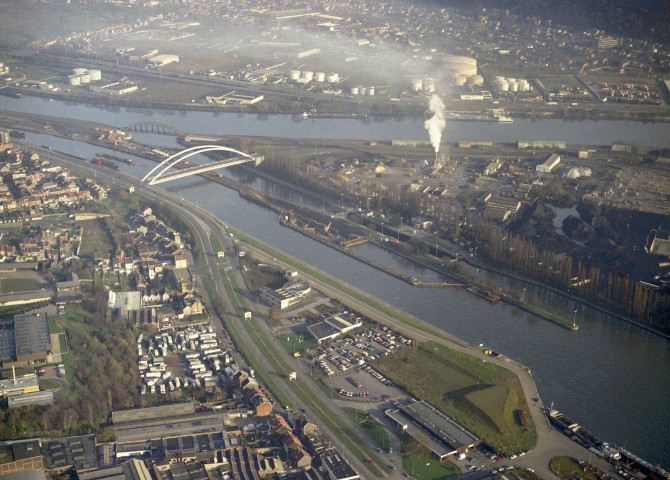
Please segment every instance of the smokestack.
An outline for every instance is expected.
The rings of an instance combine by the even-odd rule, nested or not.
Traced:
[[[429,110],[434,113],[431,118],[425,121],[424,126],[429,133],[430,141],[436,154],[436,164],[438,160],[437,157],[440,147],[442,132],[446,126],[446,122],[444,114],[444,104],[438,95],[435,94],[431,96],[429,103]]]
[[[16,380],[15,367],[16,366],[12,365],[13,380],[13,384],[16,384]]]

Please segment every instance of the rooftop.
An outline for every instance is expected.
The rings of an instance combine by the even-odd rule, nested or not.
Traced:
[[[16,356],[29,355],[40,353],[44,353],[51,348],[47,314],[25,314],[23,315],[16,315],[14,319],[16,352]]]

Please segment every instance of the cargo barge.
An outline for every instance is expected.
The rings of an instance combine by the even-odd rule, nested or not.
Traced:
[[[135,163],[132,159],[128,158],[124,158],[120,157],[110,154],[97,153],[96,156],[99,158],[104,158],[131,165],[135,165]]]
[[[113,170],[119,170],[120,168],[117,164],[109,161],[103,156],[100,156],[95,158],[91,160],[91,163],[103,166],[109,168]]]
[[[670,471],[657,465],[653,465],[623,448],[603,442],[565,415],[552,408],[546,411],[551,424],[560,430],[567,436],[593,453],[605,459],[619,469],[619,473],[641,480],[648,478],[655,480],[665,479],[670,480]]]
[[[467,291],[483,298],[493,303],[497,303],[500,299],[498,295],[496,295],[490,291],[481,289],[474,286],[467,287]]]

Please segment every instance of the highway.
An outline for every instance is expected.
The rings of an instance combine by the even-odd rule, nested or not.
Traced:
[[[523,468],[533,468],[538,475],[547,480],[557,478],[548,468],[549,459],[557,455],[567,455],[590,462],[608,474],[618,477],[609,464],[570,440],[550,426],[529,369],[507,358],[493,358],[484,355],[480,348],[465,344],[460,340],[427,324],[419,319],[413,319],[422,325],[422,330],[406,324],[338,290],[319,279],[300,271],[302,277],[323,293],[348,305],[374,320],[393,328],[416,339],[434,341],[486,361],[500,365],[514,372],[520,380],[538,436],[537,447],[524,456],[495,463],[479,454],[474,463],[482,470],[508,465]],[[233,249],[232,238],[223,231],[221,221],[209,213],[198,209],[177,196],[128,176],[46,148],[31,146],[31,150],[56,163],[83,172],[110,185],[115,184],[127,188],[133,186],[135,191],[167,205],[187,219],[198,236],[205,252],[207,264],[195,270],[201,273],[208,273],[214,282],[218,294],[224,302],[225,310],[236,329],[242,332],[247,330],[226,292],[219,270],[225,264],[219,264],[208,235],[213,232],[227,251]],[[363,444],[374,452],[377,446],[371,439],[315,382],[303,362],[296,362],[285,350],[265,322],[268,309],[255,303],[251,292],[247,289],[236,257],[228,255],[228,263],[225,267],[234,278],[249,309],[255,317],[261,319],[261,334],[284,359],[295,368],[309,392],[309,396],[318,400],[328,408],[325,412],[316,402],[309,406],[297,396],[284,378],[277,374],[272,358],[274,354],[253,343],[253,338],[248,333],[245,338],[249,341],[248,350],[256,355],[261,366],[271,375],[277,387],[312,419],[318,419],[325,415],[335,419],[338,423],[356,434],[358,444]],[[320,422],[319,427],[363,478],[369,470],[344,444],[336,435]],[[252,248],[256,257],[295,270],[295,266],[283,263],[257,249],[241,243],[242,249]],[[396,443],[393,455],[381,454],[384,462],[399,467],[403,464]],[[401,479],[400,468],[385,476]],[[223,325],[220,320],[216,325],[218,333],[222,333]],[[349,288],[364,296],[369,295],[349,285]],[[213,311],[209,301],[209,311]],[[266,244],[267,249],[274,249]]]

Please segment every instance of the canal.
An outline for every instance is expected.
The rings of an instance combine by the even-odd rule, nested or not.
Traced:
[[[166,189],[207,210],[233,226],[247,232],[472,344],[484,344],[528,366],[531,370],[545,404],[551,403],[601,438],[621,445],[653,462],[670,465],[670,416],[667,411],[670,394],[670,349],[667,341],[647,331],[584,307],[578,311],[579,332],[571,332],[503,303],[491,304],[460,289],[417,289],[278,224],[276,215],[241,198],[236,192],[198,178],[191,177],[163,185]],[[93,120],[120,126],[147,120],[161,121],[188,130],[187,119],[211,114],[181,112],[170,114],[120,109],[115,112],[96,107],[67,105],[65,112],[49,111],[56,102],[27,98],[20,101],[2,98],[0,108],[15,110],[23,105],[30,105],[41,113]],[[551,137],[574,143],[609,143],[607,135],[614,135],[618,140],[665,146],[669,145],[668,125],[653,124],[647,125],[624,122],[595,122],[584,131],[569,122],[560,122]],[[253,115],[227,114],[221,124],[230,126],[237,120],[259,134],[274,136],[318,136],[319,130],[308,121],[296,123],[284,118],[294,131],[273,130],[274,120],[258,123]],[[104,149],[68,140],[28,132],[26,141],[37,145],[48,144],[59,150],[89,159]],[[367,245],[357,251],[397,269],[427,279],[435,275],[381,249]],[[265,179],[237,173],[261,191],[297,201],[306,199],[288,188]],[[356,120],[348,120],[355,128],[336,127],[322,134],[345,138],[350,133],[374,126],[370,133],[383,131],[377,123],[363,124]],[[542,300],[569,310],[574,307],[562,297],[541,288],[525,294],[542,296]],[[129,156],[138,162],[137,166],[121,165],[123,172],[140,178],[153,166],[152,162]],[[599,142],[587,132],[598,125],[605,130],[610,123],[616,124],[617,132],[606,132]],[[470,128],[482,131],[478,138],[485,138],[487,129],[498,129],[504,126],[463,122]],[[165,146],[174,145],[174,138],[151,137],[154,144]],[[533,125],[534,134],[518,138],[542,138]],[[395,131],[396,121],[382,122]],[[538,122],[547,133],[553,129],[542,122]],[[181,127],[169,119],[183,119]],[[400,129],[408,139],[411,129]],[[424,133],[417,129],[416,138],[422,139]],[[7,100],[11,100],[13,108],[7,108]],[[579,131],[588,136],[579,139]],[[509,137],[497,141],[514,141]],[[149,136],[139,139],[148,143]]]

